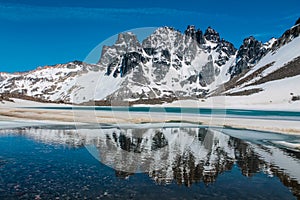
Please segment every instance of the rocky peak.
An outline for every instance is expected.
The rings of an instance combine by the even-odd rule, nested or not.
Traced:
[[[272,51],[274,51],[284,45],[288,43],[300,35],[300,17],[296,22],[294,26],[288,30],[284,32],[284,34],[276,41],[274,43],[272,47]]]
[[[103,45],[102,54],[100,58],[99,63],[105,64],[104,63],[106,62],[106,58],[111,56],[108,55],[118,55],[123,54],[129,52],[134,52],[136,51],[141,52],[142,50],[141,45],[137,39],[136,35],[130,32],[125,32],[127,33],[120,33],[118,36],[117,40],[114,45],[110,46]]]
[[[212,28],[210,27],[208,27],[205,32],[204,36],[206,39],[206,40],[217,43],[218,41],[219,43],[220,39],[219,33]]]
[[[241,48],[244,49],[250,47],[254,47],[258,45],[260,46],[261,44],[262,43],[254,38],[256,37],[251,36],[247,38],[246,37],[243,41],[243,45],[242,43]]]
[[[271,51],[275,51],[286,44],[292,41],[294,38],[299,37],[300,33],[300,17],[296,22],[294,26],[286,31],[285,31],[281,37],[277,39],[273,38],[271,39],[267,42],[263,44],[259,41],[257,41],[253,36],[247,37],[249,38],[244,39],[243,43],[237,53],[236,62],[229,70],[231,76],[234,76],[251,67],[257,63],[267,52]]]
[[[115,77],[126,77],[117,91],[108,96],[108,99],[130,99],[163,97],[164,98],[184,97],[190,94],[194,96],[201,96],[205,90],[215,79],[219,75],[221,66],[226,63],[235,52],[230,52],[234,48],[232,44],[224,40],[214,39],[221,44],[216,43],[212,44],[208,43],[204,45],[199,45],[207,42],[201,31],[196,29],[195,26],[189,26],[184,34],[170,27],[162,27],[157,29],[142,42],[142,53],[131,52],[121,55],[117,55],[115,60],[107,68],[107,74]],[[176,88],[174,91],[165,89],[161,92],[160,87],[167,88]],[[151,89],[148,87],[151,82]],[[218,50],[214,49],[218,45]]]
[[[134,34],[130,32],[125,32],[127,33],[120,33],[115,44],[111,46],[103,46],[102,53],[100,58],[99,63],[102,67],[106,68],[107,70],[106,74],[109,75],[113,72],[114,77],[117,77],[119,73],[122,76],[126,75],[127,72],[142,59],[142,54],[143,52],[142,47],[137,38]]]
[[[184,33],[187,37],[188,36],[197,41],[198,44],[205,44],[205,39],[203,35],[203,32],[199,29],[196,30],[195,26],[193,25],[188,25],[188,26]]]
[[[257,63],[267,52],[267,50],[263,44],[252,36],[249,37],[244,39],[242,44],[239,49],[237,53],[236,62],[229,70],[230,70],[231,76],[235,76],[235,75],[239,74],[246,69],[248,69]]]
[[[118,38],[114,46],[119,47],[121,51],[122,50],[126,50],[126,52],[135,51],[136,51],[138,47],[141,47],[141,45],[138,40],[135,34],[134,34],[130,32],[125,32],[127,33],[120,33],[118,36]],[[139,50],[140,52],[140,49]]]
[[[150,36],[145,39],[145,40],[154,39],[158,37],[164,38],[169,37],[173,35],[176,35],[180,33],[177,29],[176,31],[173,27],[163,26],[165,27],[161,27],[155,30]]]
[[[200,29],[196,30],[195,26],[193,25],[189,25],[185,31],[184,34],[188,37],[190,37],[196,41],[200,46],[200,48],[210,53],[212,49],[213,50],[214,50],[219,54],[217,58],[213,59],[216,61],[214,61],[218,66],[222,66],[223,65],[229,60],[230,56],[231,56],[235,55],[236,51],[237,51],[233,44],[223,39],[220,39],[219,33],[210,27],[207,28],[204,35]],[[212,42],[217,44],[215,45],[205,44],[207,40],[208,41]]]
[[[145,39],[142,43],[142,45],[146,52],[151,55],[151,52],[149,52],[149,49],[161,49],[159,50],[167,49],[171,49],[174,45],[175,44],[182,40],[183,38],[181,33],[173,28],[167,27],[162,27],[155,30],[155,32]]]
[[[194,25],[188,25],[187,28],[184,33],[186,33],[184,34],[192,37],[195,35],[196,31],[196,29]]]
[[[214,49],[219,53],[218,59],[215,60],[215,62],[218,66],[222,66],[223,65],[229,60],[231,56],[235,55],[235,54],[237,50],[232,43],[229,42],[223,39],[220,40],[220,41]]]

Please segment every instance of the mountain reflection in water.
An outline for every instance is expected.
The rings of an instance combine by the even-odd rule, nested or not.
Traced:
[[[247,141],[232,137],[217,130],[207,128],[197,127],[192,128],[186,127],[150,128],[121,128],[113,127],[105,129],[78,128],[77,130],[73,127],[33,127],[11,130],[1,130],[0,133],[5,134],[13,132],[33,139],[42,143],[65,145],[71,148],[81,148],[85,146],[93,156],[103,163],[111,167],[115,170],[115,175],[120,178],[127,178],[136,173],[145,173],[158,184],[168,185],[174,182],[179,185],[191,186],[195,183],[213,184],[221,174],[231,170],[237,165],[243,175],[247,177],[251,177],[258,173],[264,173],[271,177],[278,177],[281,183],[291,190],[294,196],[300,199],[300,153],[275,146],[270,141],[264,140],[255,140]]]

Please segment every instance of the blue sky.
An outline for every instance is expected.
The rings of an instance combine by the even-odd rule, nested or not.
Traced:
[[[147,27],[172,26],[183,32],[188,24],[194,24],[203,31],[210,25],[219,32],[223,38],[232,42],[238,48],[245,37],[252,35],[264,42],[273,36],[278,37],[287,29],[293,25],[300,15],[300,5],[299,0],[286,0],[281,2],[256,0],[232,2],[228,1],[213,1],[187,0],[157,1],[153,0],[146,2],[139,0],[126,1],[118,0],[100,1],[94,0],[8,0],[0,0],[0,71],[8,72],[23,71],[34,69],[39,66],[50,65],[58,63],[64,63],[74,60],[84,60],[91,50],[104,40],[117,33],[136,28]]]

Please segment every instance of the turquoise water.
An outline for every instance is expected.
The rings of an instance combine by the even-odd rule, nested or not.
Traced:
[[[261,119],[274,119],[289,120],[293,120],[300,121],[300,112],[286,111],[281,111],[259,110],[233,109],[221,109],[199,108],[189,108],[167,107],[112,107],[108,106],[100,107],[88,107],[84,106],[82,107],[33,107],[31,108],[38,109],[63,110],[87,110],[106,111],[110,111],[133,112],[155,112],[181,114],[179,113],[186,114],[196,114],[205,116],[210,115],[217,115],[235,117],[243,117]]]
[[[297,169],[300,169],[300,154],[292,151],[275,146],[265,139],[247,141],[232,137],[217,131],[204,128],[179,128],[125,129],[112,128],[97,132],[91,129],[76,129],[72,127],[46,126],[48,127],[30,127],[26,128],[0,131],[0,199],[53,199],[57,198],[64,199],[93,199],[203,199],[296,199],[300,197],[300,187]],[[156,170],[141,171],[144,160],[156,162]],[[132,162],[126,153],[132,153],[143,158],[137,163]],[[123,159],[126,164],[122,171],[112,167]],[[132,171],[125,171],[130,164],[138,166]],[[276,134],[273,140],[289,139]],[[276,162],[278,158],[287,162],[286,163]]]

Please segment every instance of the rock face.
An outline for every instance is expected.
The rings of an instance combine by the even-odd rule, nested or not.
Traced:
[[[293,40],[295,38],[299,36],[300,34],[300,18],[299,18],[294,26],[290,29],[284,32],[284,34],[276,41],[274,43],[272,47],[272,51],[274,51],[286,44]]]
[[[30,72],[12,74],[0,73],[0,95],[9,93],[27,96],[39,99],[59,102],[80,103],[94,101],[141,101],[155,99],[180,99],[204,97],[223,83],[230,81],[230,89],[236,84],[231,81],[246,70],[252,69],[268,54],[277,52],[300,35],[299,19],[294,26],[288,30],[278,39],[272,39],[264,44],[252,37],[245,38],[238,51],[231,43],[220,37],[219,33],[209,26],[204,33],[191,24],[183,33],[169,27],[160,27],[142,41],[138,41],[137,37],[132,33],[120,33],[114,45],[110,46],[104,46],[99,61],[96,65],[92,65],[78,61],[52,66],[43,67]],[[270,62],[264,65],[268,66],[274,58],[270,58]]]
[[[99,62],[99,65],[103,66],[107,70],[105,74],[110,75],[112,72],[114,77],[120,76],[123,77],[139,64],[139,62],[142,62],[142,48],[136,37],[137,36],[132,33],[122,33],[118,35],[118,38],[116,42],[113,46],[109,47],[110,46],[104,46],[102,52],[101,58]],[[122,66],[119,69],[118,66]]]
[[[230,68],[230,73],[232,77],[239,74],[246,69],[248,69],[255,65],[267,52],[268,51],[262,43],[254,38],[255,37],[251,36],[245,39],[244,39],[243,43],[239,49],[237,53],[236,59],[236,63]]]
[[[217,43],[221,40],[220,39],[219,33],[210,27],[209,26],[205,32],[204,36],[206,39],[206,40]]]
[[[173,28],[167,27],[163,27],[158,29],[140,44],[133,35],[125,37],[130,39],[134,45],[120,46],[123,42],[118,40],[115,45],[109,47],[105,47],[105,51],[98,64],[102,65],[105,64],[107,71],[106,75],[117,78],[119,76],[125,79],[121,84],[119,89],[110,94],[106,99],[115,100],[119,100],[151,98],[175,98],[196,97],[203,96],[219,74],[223,67],[234,55],[236,50],[232,44],[224,40],[220,40],[219,34],[211,28],[208,28],[204,36],[201,30],[197,30],[194,25],[190,25],[183,34]],[[107,63],[106,60],[111,60],[111,63]],[[113,60],[111,54],[115,59]]]
[[[253,36],[247,37],[249,38],[244,39],[243,43],[239,49],[236,56],[236,60],[235,64],[230,67],[229,71],[231,75],[231,77],[233,77],[239,74],[247,69],[251,68],[261,60],[269,51],[273,51],[273,52],[277,50],[281,47],[287,44],[300,35],[300,27],[299,23],[300,23],[299,19],[298,19],[294,26],[290,29],[284,32],[284,33],[280,38],[276,39],[272,38],[271,40],[264,44],[263,44],[259,41],[257,41]]]
[[[186,35],[197,41],[198,44],[205,44],[206,42],[202,31],[199,29],[196,30],[195,26],[193,25],[189,25],[185,31],[184,34],[185,32],[185,36]]]

